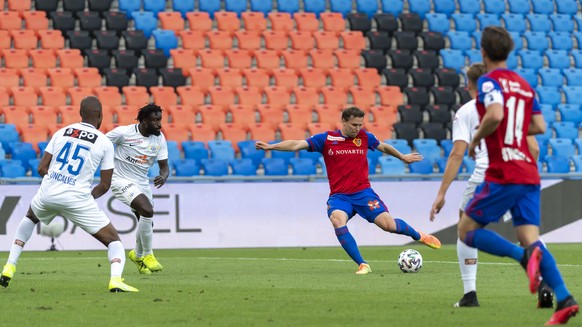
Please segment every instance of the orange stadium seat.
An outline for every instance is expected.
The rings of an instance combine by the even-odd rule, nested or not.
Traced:
[[[77,106],[81,104],[81,100],[82,102],[86,97],[94,95],[93,93],[93,89],[89,87],[74,87],[66,89],[68,96],[69,94],[69,99],[71,99],[71,105],[73,106]],[[104,105],[102,101],[100,105]]]
[[[319,68],[325,71],[335,67],[335,61],[334,56],[332,50],[313,49],[309,51],[309,55],[311,58],[313,68]]]
[[[147,88],[142,86],[127,86],[122,88],[122,91],[125,97],[125,104],[128,106],[137,106],[141,107],[149,103],[150,103],[150,96],[147,91]]]
[[[236,124],[228,123],[224,123],[220,125],[219,130],[222,135],[222,139],[231,141],[233,147],[236,153],[239,149],[237,143],[241,141],[247,140],[247,130]]]
[[[8,8],[10,11],[22,13],[22,12],[31,10],[32,2],[31,0],[8,0]]]
[[[267,30],[262,32],[263,40],[264,38],[265,48],[268,50],[273,50],[280,54],[284,50],[288,48],[288,37],[285,31],[271,30]]]
[[[180,103],[184,106],[199,106],[204,104],[205,95],[204,94],[199,87],[195,86],[181,86],[176,88],[176,90],[180,98]]]
[[[272,71],[272,76],[274,81],[274,85],[286,89],[290,92],[294,87],[298,86],[299,79],[297,73],[294,69],[283,68],[279,68]]]
[[[57,55],[59,62],[60,67],[73,69],[76,68],[82,68],[84,65],[84,59],[79,49],[61,49],[57,51]]]
[[[325,132],[332,129],[335,129],[336,125],[336,123],[309,123],[307,126],[307,130],[309,135],[313,135]]]
[[[29,112],[26,109],[26,107],[14,106],[5,106],[1,108],[1,110],[4,117],[4,123],[12,124],[16,126],[16,128],[20,131],[31,123]]]
[[[372,106],[368,108],[373,117],[373,121],[375,122],[392,125],[396,122],[397,118],[397,111],[395,107],[387,106]]]
[[[196,114],[192,106],[188,105],[175,105],[167,107],[168,113],[166,116],[167,118],[171,117],[172,124],[177,125],[182,125],[185,127],[195,124],[196,120]]]
[[[382,140],[391,139],[392,137],[392,124],[390,124],[382,122],[366,122],[363,127],[367,131],[371,133],[376,136],[377,139]]]
[[[266,97],[266,103],[278,108],[281,112],[285,106],[290,103],[290,96],[289,92],[286,88],[277,86],[270,86],[263,89]]]
[[[275,140],[276,136],[276,133],[274,128],[269,124],[266,124],[258,123],[253,125],[249,127],[250,136],[252,140],[263,140],[267,142],[274,140]]]
[[[306,12],[298,12],[293,15],[298,31],[311,32],[315,32],[319,30],[319,21],[314,13]]]
[[[221,107],[223,111],[226,111],[229,106],[235,103],[234,93],[231,87],[211,86],[209,89],[210,101],[213,105]]]
[[[292,69],[300,69],[308,67],[308,60],[307,56],[305,52],[300,50],[286,49],[288,50],[283,51],[282,54],[285,63],[285,67]]]
[[[325,31],[317,31],[313,33],[317,49],[323,49],[334,50],[339,48],[339,39],[337,35],[333,32]]]
[[[288,114],[288,121],[294,125],[299,127],[305,129],[309,123],[313,122],[313,118],[312,107],[307,105],[300,105],[294,104],[296,105],[287,105],[285,108]]]
[[[241,15],[245,30],[251,32],[259,34],[267,28],[267,23],[265,18],[263,14],[258,12],[248,12],[244,11]]]
[[[23,81],[23,86],[36,88],[34,89],[38,91],[39,87],[47,86],[48,78],[44,69],[30,68],[21,69],[20,73],[22,77]]]
[[[287,34],[288,32],[294,30],[294,23],[289,13],[279,12],[271,12],[267,15],[271,23],[271,29],[275,31],[282,31]]]
[[[342,89],[347,91],[350,87],[356,84],[354,75],[350,69],[335,68],[328,71],[328,75],[331,81],[331,85],[338,89]]]
[[[295,98],[295,103],[299,105],[306,105],[312,107],[319,104],[320,100],[320,96],[318,90],[315,88],[310,88],[302,86],[298,86],[293,89],[293,91]]]
[[[30,30],[11,30],[10,32],[13,42],[14,48],[28,50],[32,49],[36,49],[38,45],[38,39],[34,31]]]
[[[380,102],[382,106],[391,106],[396,108],[403,103],[403,95],[398,86],[389,86],[383,85],[377,87],[376,90],[380,98]]]
[[[79,112],[79,108],[75,106],[59,106],[56,111],[60,117],[60,124],[66,126],[75,123],[79,122],[81,119]],[[103,111],[103,116],[109,115],[110,117],[110,112]],[[102,122],[105,123],[105,117]],[[112,123],[112,118],[111,121]]]
[[[185,26],[184,20],[179,12],[162,11],[158,13],[158,18],[161,25],[161,29],[166,30],[173,30],[177,35],[180,31],[184,30]]]
[[[26,50],[20,49],[7,49],[2,52],[4,57],[4,63],[6,68],[25,68],[29,67],[29,57]]]
[[[177,124],[162,124],[162,131],[166,139],[170,141],[176,141],[178,144],[178,146],[181,150],[181,143],[189,140],[190,133],[188,127],[181,124],[175,125]]]
[[[96,87],[101,86],[102,78],[97,68],[91,67],[84,68],[80,68],[74,69],[74,74],[77,80],[77,85],[80,87]]]
[[[352,103],[362,109],[362,110],[367,111],[370,106],[374,106],[376,103],[376,94],[374,90],[363,88],[359,86],[352,86],[349,91],[352,97]]]
[[[240,86],[235,88],[235,93],[237,100],[237,104],[244,106],[251,106],[252,108],[256,108],[256,106],[260,105],[262,101],[262,96],[261,92],[258,87],[252,86]]]
[[[280,58],[276,50],[259,50],[254,52],[256,63],[256,68],[266,69],[270,73],[271,71],[280,67]]]
[[[119,126],[119,124],[115,123],[114,122],[114,112],[115,112],[113,108],[103,107],[103,117],[102,124],[99,130],[105,133]],[[81,120],[77,113],[76,119],[77,117],[77,121]],[[76,108],[77,112],[78,114],[78,108],[77,110]]]
[[[168,108],[170,106],[178,104],[178,96],[175,92],[173,87],[167,86],[155,86],[148,88],[153,98],[153,102],[164,109]]]
[[[280,124],[279,124],[278,128],[281,134],[281,138],[284,140],[303,140],[307,138],[306,130],[305,129],[290,123],[282,123]]]
[[[326,77],[322,69],[309,67],[299,70],[299,76],[301,79],[304,87],[306,87],[319,89],[325,86],[327,82]]]
[[[259,114],[261,123],[269,125],[273,128],[276,128],[283,120],[283,110],[279,106],[275,106],[268,104],[262,104],[256,107]]]
[[[201,65],[205,68],[209,68],[213,70],[218,69],[224,67],[224,57],[222,51],[220,50],[205,49],[198,52],[201,60]]]
[[[190,77],[192,86],[198,87],[203,93],[207,93],[209,87],[215,85],[215,76],[212,69],[200,67],[196,67],[188,70]]]
[[[0,86],[0,115],[1,113],[1,107],[6,106],[8,106],[10,101],[10,95],[8,90],[4,86]]]
[[[216,77],[217,75],[219,85],[224,88],[228,87],[233,88],[242,85],[243,78],[240,70],[235,68],[233,69],[226,67],[227,68],[217,69],[216,72]]]
[[[243,69],[250,68],[252,64],[252,58],[248,50],[230,49],[224,52],[228,62],[228,67],[233,68]]]
[[[250,127],[256,123],[255,106],[249,105],[231,105],[229,108],[232,118],[232,122],[238,126],[248,131]]]
[[[240,29],[240,21],[235,12],[219,11],[221,12],[215,12],[214,17],[218,30],[226,32],[231,35],[236,31]]]
[[[67,97],[63,89],[59,87],[44,86],[39,88],[39,92],[41,97],[41,101],[44,106],[50,106],[54,107],[66,105],[67,103]]]
[[[44,11],[25,11],[22,13],[25,23],[26,29],[36,31],[41,30],[45,30],[49,29],[49,21]]]
[[[20,82],[19,81],[20,78],[16,69],[12,68],[0,68],[0,86],[7,87],[7,88],[15,86],[19,86]]]
[[[330,105],[319,105],[314,109],[317,113],[319,123],[326,124],[330,126],[337,124],[341,121],[341,113],[338,106]]]
[[[359,51],[353,50],[339,49],[334,51],[334,55],[337,59],[339,68],[356,69],[360,67],[360,63],[361,59]]]
[[[237,41],[238,47],[241,50],[248,50],[250,55],[257,50],[261,49],[261,39],[260,35],[250,31],[242,30],[234,32],[234,36]]]
[[[57,124],[57,116],[58,118],[57,112],[54,107],[50,106],[33,106],[29,107],[29,111],[32,117],[32,121],[34,125],[41,126],[45,126],[43,127],[49,128]]]
[[[118,88],[113,86],[103,86],[99,87],[92,88],[94,93],[100,101],[101,101],[102,105],[111,107],[120,106],[122,105],[122,97],[120,93]]]
[[[381,84],[381,78],[376,69],[372,68],[360,68],[353,71],[358,81],[358,86],[363,88],[374,89]]]
[[[193,31],[203,31],[203,32],[212,30],[212,21],[208,13],[200,11],[201,12],[187,12],[186,16],[189,23],[189,29]]]
[[[11,35],[9,31],[1,30],[0,31],[0,49],[10,49],[12,46],[12,40]]]
[[[206,36],[209,41],[209,46],[211,49],[224,51],[225,50],[232,49],[233,41],[231,35],[228,31],[215,30],[206,32]]]
[[[74,86],[75,78],[70,68],[53,68],[47,70],[48,75],[50,79],[51,86],[56,87],[68,88]]]
[[[0,13],[0,29],[3,30],[20,30],[22,27],[22,21],[21,17],[19,17],[18,13],[13,11],[3,11],[1,12]]]
[[[360,31],[344,31],[340,33],[340,38],[343,42],[343,49],[355,50],[359,52],[366,48],[366,40],[363,35]]]
[[[191,134],[191,138],[193,141],[197,141],[206,142],[217,139],[216,138],[216,133],[212,127],[208,125],[204,124],[193,124],[195,125],[190,125],[189,128]]]
[[[34,106],[38,105],[38,95],[33,87],[10,87],[10,91],[12,95],[13,101],[14,106],[22,106],[27,107]]]
[[[201,31],[183,30],[178,33],[182,41],[182,46],[184,49],[193,50],[197,53],[200,50],[205,48],[205,44],[206,40],[205,39],[204,32]]]
[[[343,88],[339,87],[329,86],[321,88],[321,92],[323,96],[323,100],[324,104],[331,105],[331,106],[346,105],[348,97],[346,92]]]
[[[130,105],[118,106],[114,108],[113,112],[114,112],[116,117],[116,121],[118,125],[127,125],[137,123],[137,117],[140,106]]]
[[[181,68],[183,72],[189,71],[188,69],[196,67],[197,58],[194,50],[188,49],[171,49],[170,52],[173,63],[173,68]]]
[[[42,69],[55,68],[57,65],[57,59],[55,54],[53,50],[35,49],[29,51],[29,54],[32,61],[33,67]]]
[[[245,85],[250,87],[252,86],[256,87],[261,91],[270,84],[270,77],[267,70],[254,68],[244,69],[242,72],[243,76],[245,79]]]
[[[311,32],[307,31],[292,31],[288,33],[291,43],[291,48],[295,50],[303,51],[305,53],[310,50],[314,48],[314,38]]]
[[[65,48],[65,41],[60,30],[38,30],[37,33],[40,39],[41,47],[44,49],[50,49],[57,50]]]
[[[320,14],[320,18],[323,26],[323,30],[333,32],[339,35],[341,32],[346,30],[346,24],[344,19],[341,13],[333,12],[325,12]]]
[[[37,126],[33,124],[24,127],[21,131],[21,139],[23,142],[27,142],[32,144],[34,149],[37,153],[39,152],[38,143],[48,141],[49,137],[48,130],[45,126]]]
[[[226,119],[226,114],[222,106],[214,105],[206,105],[198,107],[198,111],[202,118],[202,124],[206,125],[211,127],[214,132],[218,131],[220,124],[224,123]]]

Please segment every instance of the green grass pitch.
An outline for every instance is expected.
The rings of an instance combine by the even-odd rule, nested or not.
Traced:
[[[554,311],[547,309],[536,309],[536,297],[528,292],[526,276],[520,266],[508,259],[501,259],[480,253],[477,286],[481,308],[453,308],[452,304],[462,296],[462,285],[454,246],[448,245],[439,250],[414,245],[393,247],[362,247],[361,251],[372,267],[373,273],[365,276],[355,276],[356,266],[339,247],[325,248],[227,249],[195,250],[157,250],[156,255],[165,268],[163,272],[147,276],[139,275],[132,262],[127,262],[124,275],[127,283],[140,289],[140,293],[108,293],[109,267],[104,251],[23,252],[15,275],[8,289],[0,289],[3,326],[315,326],[542,326]],[[570,291],[582,299],[581,255],[582,244],[550,244]],[[420,251],[424,259],[424,266],[418,274],[403,274],[397,267],[396,260],[400,251],[410,247]],[[571,319],[571,325],[582,325],[582,317]],[[5,261],[7,253],[2,253],[0,260]]]

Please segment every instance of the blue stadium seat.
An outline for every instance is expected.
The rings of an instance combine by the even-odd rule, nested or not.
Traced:
[[[419,18],[424,19],[426,14],[430,12],[431,10],[431,1],[429,0],[410,0],[408,1],[409,7],[409,11],[412,13],[416,13],[421,17]]]
[[[350,0],[330,0],[330,11],[332,12],[336,12],[341,13],[344,18],[352,11],[352,1]]]
[[[257,167],[259,166],[262,160],[265,156],[265,151],[255,149],[255,140],[249,140],[247,141],[242,141],[237,143],[240,150],[241,156],[242,158],[246,158],[250,159],[253,164]]]
[[[490,26],[501,26],[501,22],[498,15],[489,13],[481,13],[476,15],[479,22],[479,27],[482,31],[485,27]]]
[[[273,9],[273,7],[272,0],[250,0],[250,3],[251,11],[260,12],[262,12],[265,16],[266,17]]]
[[[518,68],[519,69],[515,69],[515,72],[519,74],[521,76],[534,88],[538,86],[538,75],[534,69]]]
[[[257,175],[257,171],[256,173],[257,168],[250,159],[237,159],[233,161],[231,161],[231,165],[233,173],[232,172],[233,175],[248,176],[253,176]]]
[[[7,164],[2,166],[1,170],[1,174],[3,178],[16,178],[25,177],[26,173],[26,168],[19,164],[13,163],[15,164]]]
[[[185,152],[187,148],[193,149],[194,148],[206,148],[206,144],[204,142],[200,141],[183,141],[181,144]]]
[[[153,12],[156,17],[159,12],[165,11],[166,7],[166,0],[143,0],[144,11],[148,11]]]
[[[5,159],[6,155],[6,153],[1,143],[0,144],[0,160]]]
[[[128,19],[132,19],[132,13],[135,12],[139,12],[141,8],[141,0],[119,0],[118,3],[119,3],[118,7],[119,11],[124,12],[126,15]]]
[[[478,63],[482,63],[483,61],[482,55],[481,54],[481,50],[477,49],[469,49],[471,50],[466,50],[465,53],[469,60],[469,64]]]
[[[551,31],[552,27],[552,25],[548,15],[544,14],[528,14],[526,17],[529,22],[530,30],[530,31],[539,32],[543,32],[547,33]]]
[[[322,154],[318,152],[310,152],[306,150],[300,150],[302,151],[298,151],[298,157],[304,159],[309,159],[315,164],[317,163],[320,157],[322,157]]]
[[[570,171],[570,162],[569,158],[560,156],[549,156],[549,155],[545,157],[545,161],[547,166],[547,172],[550,173],[569,173]]]
[[[409,164],[409,167],[410,173],[419,174],[432,174],[434,169],[433,165],[433,161],[429,160],[431,159],[424,158],[423,160]]]
[[[439,173],[444,173],[446,168],[446,166],[448,159],[445,157],[440,157],[436,162],[437,166],[439,170]],[[459,170],[459,173],[462,172],[462,164]]]
[[[19,135],[15,125],[11,124],[0,124],[0,141],[4,150],[6,154],[11,154],[11,149],[9,145],[9,144],[13,142],[17,142],[19,139]]]
[[[558,13],[560,14],[564,14],[572,16],[577,14],[578,12],[578,1],[574,0],[556,0],[556,8]]]
[[[509,11],[514,14],[518,14],[525,15],[529,13],[531,9],[530,3],[529,0],[509,0]]]
[[[380,166],[381,172],[384,175],[401,175],[405,174],[405,170],[406,168],[404,163],[400,160],[394,157],[390,156],[383,156],[379,158],[378,162]]]
[[[204,148],[188,148],[184,147],[185,157],[187,159],[191,159],[195,160],[200,166],[202,160],[204,159],[208,159],[209,157],[209,153],[208,149]]]
[[[456,10],[456,4],[454,0],[433,0],[434,8],[434,12],[439,13],[445,14],[447,17],[451,17],[451,16]]]
[[[540,146],[540,149],[543,148],[547,147],[547,145],[549,141],[553,136],[553,132],[554,130],[555,129],[547,127],[549,128],[546,128],[546,132],[542,134],[539,134],[535,135],[535,137]],[[542,158],[542,156],[539,157]]]
[[[202,164],[204,172],[204,175],[211,176],[223,176],[228,175],[228,161],[223,160],[219,159],[204,159],[203,161],[202,159]]]
[[[555,122],[552,126],[556,134],[557,139],[558,138],[565,138],[573,140],[577,139],[579,136],[578,129],[575,124],[576,123],[570,122]]]
[[[279,158],[265,158],[264,160],[263,158],[263,163],[264,171],[266,176],[277,176],[288,175],[288,166],[283,159]]]
[[[554,13],[554,1],[542,0],[532,0],[533,12],[537,14],[543,14],[548,15]]]
[[[300,8],[299,4],[299,0],[289,0],[285,1],[277,1],[277,4],[278,12],[283,12],[291,14],[291,15],[297,12],[299,12]],[[245,0],[245,4],[246,2],[246,0]]]
[[[570,34],[576,39],[578,45],[582,45],[582,32],[578,31],[576,31]],[[579,28],[582,29],[582,25],[579,25]]]
[[[322,156],[318,161],[318,164],[321,168],[322,174],[325,176],[327,176],[327,172],[324,159]]]
[[[148,178],[154,178],[160,175],[160,170],[159,165],[157,161],[154,161],[154,164],[152,165],[148,171]],[[100,168],[99,169],[100,171]]]
[[[582,123],[582,112],[580,109],[580,105],[572,104],[559,104],[557,110],[560,114],[561,118],[561,121],[568,122],[572,122],[576,124],[577,125],[581,123]]]
[[[504,25],[506,29],[510,32],[515,32],[522,33],[526,31],[527,27],[526,21],[523,15],[520,14],[506,13],[501,16],[504,22]]]
[[[455,30],[458,31],[463,31],[467,32],[472,33],[477,30],[477,23],[473,15],[469,14],[456,13],[451,15],[454,22]]]
[[[465,14],[470,14],[474,16],[478,14],[481,10],[481,1],[479,0],[460,0],[458,1],[459,5],[459,12]]]
[[[435,163],[437,159],[441,157],[441,149],[437,144],[436,140],[432,139],[413,139],[413,145],[417,152],[421,154],[425,159],[431,160],[431,162]]]
[[[468,32],[463,32],[451,31],[446,35],[449,39],[450,44],[450,48],[454,50],[459,50],[463,51],[463,52],[472,48],[473,46],[473,41]]]
[[[319,19],[320,14],[326,10],[326,0],[304,0],[304,8],[305,12],[307,12],[314,13],[317,17]]]
[[[480,30],[479,30],[472,32],[472,37],[473,37],[475,41],[475,45],[476,49],[480,49],[480,45],[482,33]]]
[[[547,124],[549,125],[554,123],[556,120],[556,115],[550,105],[550,109],[548,110],[546,110],[542,109],[542,114],[546,123]],[[546,106],[548,105],[543,105]]]
[[[167,141],[168,156],[168,160],[171,164],[173,162],[181,159],[181,151],[178,146],[178,143],[175,141]]]
[[[13,159],[0,159],[0,168],[6,165],[18,165],[23,166],[22,161]]]
[[[466,156],[463,158],[463,162],[462,166],[464,167],[465,173],[470,174],[472,174],[474,171],[476,163],[474,160]]]
[[[459,73],[465,66],[465,57],[462,51],[460,50],[443,49],[440,53],[442,57],[443,63],[443,67],[448,68],[455,69]]]
[[[523,40],[520,33],[516,32],[510,32],[510,36],[511,35],[514,42],[514,48],[513,52],[518,52],[518,51],[523,49]]]
[[[155,40],[155,45],[157,49],[162,49],[166,57],[170,57],[170,50],[178,47],[178,40],[173,30],[167,30],[155,29],[152,34]]]
[[[576,138],[575,140],[574,138],[574,143],[576,147],[579,154],[582,155],[582,138]]]
[[[404,154],[407,154],[412,152],[411,148],[408,143],[409,142],[405,139],[388,139],[383,142],[390,145],[400,152]]]
[[[153,31],[157,29],[158,20],[157,19],[152,12],[132,12],[132,16],[134,20],[134,26],[136,30],[142,30],[146,38],[150,38],[153,32]]]
[[[183,18],[186,19],[186,13],[194,11],[195,6],[194,5],[194,0],[173,0],[172,3],[173,11],[175,11],[180,12]]]
[[[225,3],[225,11],[231,12],[235,12],[240,19],[241,14],[247,10],[247,1],[245,0],[226,0]],[[287,3],[287,1],[284,2]],[[291,2],[293,1],[288,1]]]
[[[568,158],[574,155],[575,153],[575,149],[574,144],[573,144],[571,139],[554,138],[549,140],[549,144],[552,150],[552,156],[562,156]]]
[[[438,32],[444,35],[449,31],[450,26],[450,22],[446,15],[441,13],[430,13],[426,15],[426,19],[428,24],[428,29],[433,32]]]
[[[554,14],[550,15],[550,17],[551,22],[552,20],[553,27],[553,31],[558,32],[568,32],[570,33],[574,31],[574,22],[571,15],[559,14]]]
[[[356,2],[356,6],[357,12],[367,14],[370,19],[378,12],[378,4],[377,0],[357,0]]]
[[[290,162],[292,169],[292,174],[295,175],[315,175],[316,173],[316,167],[315,163],[311,160],[306,158],[294,158],[290,160]]]
[[[509,69],[513,70],[517,68],[518,66],[518,60],[517,56],[515,52],[510,52],[507,59],[506,64],[508,68]],[[543,57],[542,60],[543,62]]]
[[[568,56],[568,52],[564,50],[554,50],[550,49],[545,52],[545,54],[548,59],[549,66],[550,68],[565,69],[570,68],[570,57]],[[573,53],[577,50],[572,50],[572,54]]]
[[[484,9],[485,13],[492,14],[496,14],[494,15],[499,16],[505,12],[505,1],[503,0],[484,0]]]
[[[573,49],[570,53],[572,56],[575,62],[575,67],[579,69],[582,69],[582,50],[580,49]],[[569,66],[569,60],[568,63],[568,67],[560,67],[563,68],[568,68]]]
[[[369,175],[374,174],[376,174],[377,168],[377,164],[371,163],[373,162],[368,161],[368,173]]]
[[[41,157],[44,153],[44,151],[46,148],[48,144],[48,141],[41,141],[43,142],[38,142],[39,153]],[[1,143],[0,145],[1,147]]]
[[[443,139],[442,141],[441,139],[440,145],[444,152],[443,158],[448,158],[452,150],[453,144],[452,140],[448,139]]]
[[[182,176],[186,177],[191,176],[196,176],[200,174],[200,167],[196,162],[195,160],[189,159],[182,159],[174,164],[175,172],[176,170],[176,175],[174,176]]]
[[[561,103],[561,95],[559,89],[555,87],[551,87],[539,86],[536,89],[536,93],[537,93],[539,97],[539,101],[541,104],[545,104],[552,105],[553,108],[556,108],[557,105]]]
[[[563,69],[562,72],[565,77],[567,82],[566,84],[569,86],[582,86],[582,69],[574,68],[571,68],[567,69]]]
[[[376,166],[378,162],[378,160],[383,154],[383,153],[377,150],[375,151],[368,150],[367,153],[367,157],[368,161],[372,166]]]
[[[221,1],[219,0],[199,0],[199,11],[206,12],[208,13],[211,19],[214,19],[214,13],[220,10],[221,8]]]
[[[271,151],[271,157],[277,159],[282,159],[286,165],[289,165],[290,164],[290,160],[291,158],[295,158],[296,154],[296,152],[280,151]]]
[[[530,68],[536,70],[536,71],[542,68],[543,66],[544,61],[542,55],[538,52],[540,51],[530,50],[522,50],[518,52],[521,59],[521,64],[522,68]]]
[[[30,159],[28,163],[31,169],[31,177],[40,177],[40,175],[38,173],[38,166],[40,162],[40,159]],[[101,168],[99,167],[98,167],[99,169]],[[97,174],[97,169],[96,172]]]
[[[552,49],[559,50],[563,50],[570,51],[573,47],[573,42],[569,32],[550,32],[549,35],[552,45]]]
[[[235,151],[230,140],[213,140],[208,142],[208,147],[210,151],[211,157],[213,159],[220,159],[229,162],[235,158]]]
[[[578,172],[582,172],[582,155],[575,155],[570,158],[574,164],[575,171]]]
[[[29,161],[36,158],[37,154],[33,147],[32,143],[20,142],[15,142],[11,144],[12,154],[12,159],[21,161],[22,165],[25,169],[27,171],[31,169]]]
[[[573,104],[582,105],[582,87],[580,86],[563,86],[563,88],[562,89],[566,97],[566,102],[569,104]]]
[[[385,13],[389,13],[397,17],[403,12],[404,6],[404,0],[381,0],[382,8],[382,12]],[[307,2],[311,0],[306,0],[306,2]]]
[[[549,41],[546,35],[546,33],[542,32],[536,32],[528,31],[523,34],[527,42],[527,48],[530,50],[537,50],[540,54],[546,51],[549,47]]]
[[[548,86],[561,87],[564,83],[564,77],[560,69],[543,68],[538,71],[539,74],[541,78],[542,83],[540,83],[544,86]]]
[[[577,28],[578,30],[582,30],[582,17],[581,15],[577,15],[573,17],[576,22]]]

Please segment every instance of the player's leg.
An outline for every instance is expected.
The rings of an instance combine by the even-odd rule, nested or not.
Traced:
[[[136,251],[137,258],[142,260],[143,263],[150,271],[155,272],[160,271],[164,268],[156,259],[153,253],[153,218],[154,212],[151,194],[151,189],[148,194],[145,189],[144,192],[140,194],[132,200],[130,205],[132,209],[136,211],[140,216],[138,223],[138,236],[141,243],[141,253]]]
[[[553,308],[553,291],[549,285],[542,278],[538,290],[538,299],[537,308]],[[528,239],[522,239],[520,235],[521,234],[518,230],[517,234],[518,240],[523,247],[527,247],[531,245]],[[540,237],[540,240],[543,244],[543,239],[542,241]]]

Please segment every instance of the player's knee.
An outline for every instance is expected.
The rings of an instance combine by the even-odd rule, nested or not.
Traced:
[[[148,218],[152,218],[154,214],[154,210],[153,207],[147,207],[140,210],[139,213],[142,217]]]

